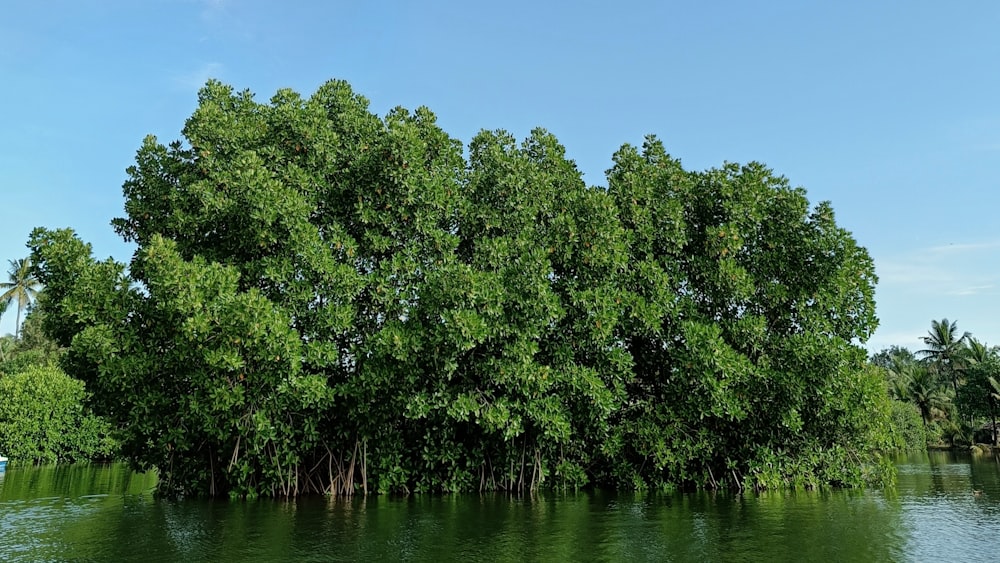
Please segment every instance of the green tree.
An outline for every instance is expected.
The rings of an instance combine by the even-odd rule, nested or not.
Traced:
[[[909,399],[919,410],[925,426],[929,425],[934,418],[936,413],[942,416],[951,406],[951,399],[945,386],[927,366],[916,366],[906,372],[909,379]]]
[[[0,366],[6,363],[10,358],[15,349],[16,342],[13,337],[13,335],[6,335],[0,336]],[[0,373],[6,370],[0,369]]]
[[[0,335],[0,362],[6,361],[9,353],[12,350],[15,339],[7,335]],[[4,314],[9,307],[10,301],[0,301],[0,318],[2,318],[3,312]]]
[[[905,401],[912,398],[912,387],[914,380],[922,378],[923,374],[917,372],[927,372],[927,367],[915,361],[902,361],[895,365],[888,372],[887,382],[891,396],[896,399]]]
[[[23,371],[6,375],[0,379],[0,396],[5,397],[0,403],[0,449],[15,462],[38,463],[68,462],[108,458],[114,453],[115,445],[107,422],[89,413],[84,404],[86,392],[82,382],[71,378],[54,366],[30,366]]]
[[[965,374],[966,382],[960,389],[955,401],[963,413],[970,417],[990,420],[992,445],[1000,445],[997,433],[997,416],[1000,409],[1000,386],[998,382],[1000,378],[1000,356],[994,352],[970,364]]]
[[[490,281],[490,309],[498,312],[485,318],[486,340],[460,368],[468,384],[461,392],[480,406],[472,414],[486,421],[486,439],[496,447],[487,457],[491,465],[497,457],[520,468],[526,451],[531,461],[522,473],[507,470],[505,488],[537,483],[548,475],[565,486],[580,486],[591,478],[584,469],[601,461],[601,447],[611,432],[611,417],[625,401],[623,382],[630,377],[631,360],[614,333],[623,309],[617,274],[626,268],[625,236],[613,201],[605,192],[586,188],[577,169],[553,136],[537,129],[520,145],[506,132],[482,132],[471,142],[468,202],[461,221],[459,258]]]
[[[870,359],[871,364],[883,370],[890,396],[894,399],[901,401],[908,401],[910,397],[910,386],[916,370],[925,369],[918,361],[915,355],[908,348],[894,345],[874,353]]]
[[[7,282],[0,282],[0,290],[4,290],[0,297],[0,301],[8,304],[15,300],[17,304],[17,318],[15,326],[15,340],[19,335],[21,314],[35,299],[41,286],[32,269],[30,257],[9,261],[10,267],[8,271],[9,278]]]
[[[0,340],[0,372],[13,373],[23,371],[32,366],[57,366],[62,352],[53,340],[45,335],[42,325],[45,313],[38,307],[33,307],[26,316],[22,324],[20,339],[15,341],[12,336],[7,336]]]
[[[950,321],[946,317],[940,321],[932,320],[931,329],[923,339],[926,348],[919,353],[930,362],[941,376],[951,383],[954,392],[957,393],[962,364],[963,355],[967,342],[972,335],[968,332],[958,335],[957,321]]]
[[[893,370],[900,366],[918,361],[915,354],[907,348],[899,345],[892,345],[872,355],[869,362],[875,365],[889,370]]]
[[[832,481],[859,482],[863,471],[874,480],[890,471],[872,451],[877,443],[889,448],[888,402],[879,373],[864,367],[865,353],[853,344],[867,338],[876,325],[873,296],[874,270],[869,254],[835,223],[830,205],[822,203],[811,210],[804,193],[759,164],[734,165],[697,174],[687,173],[650,137],[641,152],[628,146],[617,152],[608,190],[616,200],[631,238],[630,310],[622,340],[627,342],[637,368],[624,421],[612,446],[632,463],[622,464],[628,472],[641,467],[644,474],[620,475],[621,480],[685,482],[713,487],[724,481],[736,486],[771,487]],[[846,458],[855,455],[864,463],[850,463],[859,472],[848,476]]]
[[[983,342],[971,336],[966,341],[965,349],[962,352],[962,357],[963,363],[970,365],[981,363],[986,361],[997,353],[997,346],[989,346]]]
[[[921,416],[919,409],[913,404],[909,402],[893,399],[892,406],[893,425],[899,436],[900,448],[908,451],[926,449],[927,445],[926,427]]]
[[[627,145],[616,155],[607,190],[588,187],[556,138],[540,128],[520,143],[503,131],[479,133],[463,158],[462,145],[439,128],[431,111],[396,108],[381,118],[345,82],[330,81],[307,99],[283,89],[266,104],[214,81],[206,85],[179,141],[166,146],[147,137],[124,185],[126,216],[114,221],[116,232],[139,247],[130,264],[94,260],[90,247],[69,230],[36,229],[29,243],[44,290],[39,299],[45,332],[66,350],[62,365],[92,389],[94,406],[123,430],[123,454],[140,468],[157,467],[164,492],[236,496],[403,491],[520,490],[599,483],[632,488],[675,485],[755,487],[882,484],[892,477],[877,450],[891,446],[889,403],[880,374],[866,365],[859,345],[875,329],[872,259],[834,220],[829,204],[811,207],[803,192],[757,163],[697,173],[686,171],[651,138],[641,152]]]

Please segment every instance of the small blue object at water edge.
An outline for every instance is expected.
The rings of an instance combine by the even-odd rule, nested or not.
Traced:
[[[6,472],[5,471],[8,459],[6,457],[0,456],[0,473]]]

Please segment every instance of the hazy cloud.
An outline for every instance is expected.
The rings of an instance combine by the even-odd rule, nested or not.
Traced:
[[[1000,340],[994,327],[997,314],[996,297],[1000,289],[1000,242],[994,238],[977,241],[957,241],[952,244],[940,244],[915,248],[889,256],[875,257],[876,271],[879,277],[876,295],[881,327],[867,344],[868,350],[878,350],[890,345],[902,345],[914,350],[922,346],[921,337],[926,335],[931,319],[947,318],[960,321],[962,330],[970,330],[979,337],[990,343]]]
[[[922,338],[928,334],[928,329],[923,327],[910,330],[887,332],[877,332],[867,343],[867,348],[871,351],[877,351],[895,345],[904,347],[914,351],[921,349],[924,344]]]
[[[207,20],[213,19],[226,12],[230,2],[229,0],[191,0],[197,5],[201,7],[200,15],[202,19]]]
[[[978,251],[996,249],[1000,249],[1000,241],[988,241],[986,242],[950,244],[933,246],[926,249],[926,252],[939,254],[946,253],[955,253],[973,251]]]
[[[937,286],[955,281],[955,273],[937,264],[930,263],[921,257],[912,257],[908,259],[903,258],[876,260],[876,272],[879,278],[879,285],[924,285],[931,284]]]
[[[176,86],[186,90],[198,90],[211,78],[218,78],[221,74],[224,68],[223,64],[216,62],[210,62],[204,64],[196,70],[175,76],[173,80]]]
[[[965,296],[972,295],[980,294],[986,292],[986,291],[995,287],[993,284],[987,284],[983,285],[980,285],[968,287],[949,292],[953,295]]]
[[[940,293],[963,296],[979,294],[1000,285],[1000,272],[992,266],[1000,260],[1000,241],[989,241],[958,243],[932,246],[912,251],[905,254],[876,260],[876,271],[879,277],[879,285],[921,293]]]

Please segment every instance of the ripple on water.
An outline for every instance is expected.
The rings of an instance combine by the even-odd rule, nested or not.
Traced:
[[[960,476],[967,476],[971,474],[971,469],[969,465],[956,465],[954,464],[933,466],[909,464],[897,465],[897,474],[902,475],[937,475]]]
[[[1000,467],[991,460],[936,456],[900,462],[899,485],[894,491],[818,491],[753,494],[613,494],[596,492],[523,496],[469,495],[359,498],[354,500],[308,499],[292,502],[227,502],[151,500],[146,492],[81,488],[70,493],[54,487],[0,489],[0,548],[5,560],[193,560],[232,561],[255,560],[347,561],[360,560],[472,561],[519,560],[570,561],[983,561],[994,560],[991,542],[1000,537]]]

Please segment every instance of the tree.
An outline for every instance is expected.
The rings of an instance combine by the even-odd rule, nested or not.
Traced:
[[[34,300],[41,286],[32,270],[30,257],[9,261],[10,268],[8,271],[9,281],[0,283],[0,290],[5,290],[0,296],[0,301],[8,304],[12,301],[17,301],[17,318],[15,328],[15,340],[19,335],[21,314]]]
[[[900,366],[915,362],[917,359],[913,352],[905,347],[897,345],[892,345],[872,355],[870,362],[874,365],[890,370],[895,370]]]
[[[997,353],[997,346],[990,346],[975,338],[970,336],[966,341],[966,345],[962,353],[962,357],[963,363],[970,365],[984,362]]]
[[[899,400],[908,400],[912,398],[912,387],[915,380],[921,380],[924,376],[924,372],[928,371],[927,366],[921,364],[913,360],[908,361],[904,360],[895,364],[888,372],[888,384],[891,396]]]
[[[910,350],[904,347],[893,345],[872,355],[868,362],[883,374],[889,394],[892,400],[893,427],[900,440],[900,447],[907,449],[925,448],[927,444],[926,431],[934,412],[947,406],[947,396],[943,394],[932,395],[925,387],[928,383],[938,383],[932,376],[929,382],[925,379],[930,375],[926,364],[920,362]]]
[[[622,337],[637,367],[622,425],[611,445],[632,462],[623,466],[643,473],[619,476],[620,481],[691,482],[712,488],[724,480],[732,486],[775,487],[818,480],[857,482],[858,474],[847,476],[847,456],[865,460],[861,465],[851,462],[852,470],[881,474],[889,469],[871,453],[874,443],[888,444],[888,402],[879,373],[864,366],[864,352],[852,343],[865,340],[875,328],[873,289],[875,277],[871,257],[834,221],[832,208],[824,202],[811,209],[802,188],[794,188],[760,164],[728,165],[701,173],[686,173],[655,138],[649,138],[641,151],[626,145],[616,155],[609,176],[609,191],[616,200],[631,240],[629,274],[622,283],[631,289]]]
[[[971,417],[986,418],[990,420],[992,445],[1000,445],[997,429],[997,418],[1000,407],[1000,386],[998,382],[1000,378],[1000,356],[995,352],[990,352],[984,357],[970,364],[965,374],[966,384],[961,387],[955,400],[963,413]]]
[[[0,394],[4,399],[0,403],[0,449],[14,461],[29,463],[49,463],[107,459],[113,455],[115,444],[111,437],[112,430],[106,421],[96,417],[84,407],[86,392],[82,382],[68,376],[56,367],[34,365],[0,378]]]
[[[15,348],[16,341],[14,340],[12,335],[7,334],[7,335],[0,336],[0,366],[3,366],[9,359]],[[0,372],[5,371],[0,368]]]
[[[971,336],[968,331],[958,336],[957,321],[950,322],[946,317],[940,321],[932,320],[931,329],[923,339],[926,348],[918,352],[929,360],[941,376],[952,383],[954,393],[958,391],[958,382],[961,369],[961,363],[966,343]]]
[[[7,358],[8,350],[13,348],[14,339],[9,337],[8,335],[2,335],[0,338],[0,362],[4,362]],[[6,301],[0,301],[0,318],[3,314],[9,307],[10,300]],[[10,342],[7,342],[9,338]]]
[[[914,370],[924,369],[910,350],[904,347],[893,345],[872,355],[870,359],[870,364],[883,370],[890,396],[896,400],[905,401],[909,400],[910,394],[910,385],[914,377]]]
[[[129,264],[94,259],[90,247],[70,230],[36,229],[29,243],[44,290],[39,299],[44,331],[66,350],[62,365],[92,389],[94,407],[122,429],[124,455],[138,468],[157,467],[165,493],[247,496],[399,491],[521,490],[599,483],[631,488],[656,486],[757,487],[882,484],[892,477],[878,450],[889,445],[889,404],[882,382],[858,345],[874,331],[873,263],[824,203],[811,207],[803,192],[758,163],[699,173],[686,171],[651,138],[641,152],[626,146],[616,155],[607,190],[589,187],[554,136],[538,128],[520,143],[503,130],[477,134],[463,157],[462,145],[439,128],[431,111],[396,108],[381,118],[345,82],[330,81],[307,99],[283,89],[266,104],[214,81],[205,86],[180,141],[164,146],[150,136],[139,150],[124,187],[126,216],[114,221],[116,232],[139,247]]]
[[[0,339],[0,372],[11,373],[17,373],[25,370],[32,366],[45,367],[56,367],[63,351],[56,345],[54,341],[46,336],[42,327],[44,313],[39,307],[32,307],[22,323],[20,338],[15,341],[13,337],[9,335]]]
[[[925,366],[916,366],[909,373],[909,399],[920,411],[925,427],[931,423],[936,412],[945,413],[951,405],[951,399],[939,378]]]

